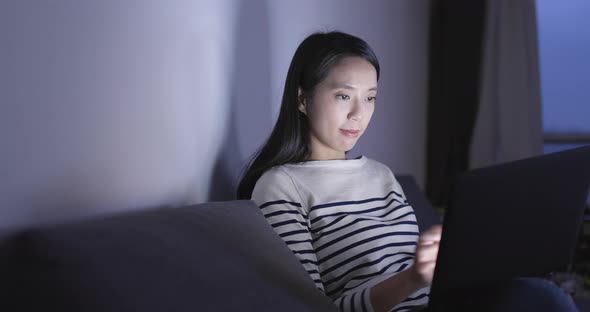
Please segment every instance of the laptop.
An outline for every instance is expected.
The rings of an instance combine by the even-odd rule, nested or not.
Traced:
[[[429,301],[429,311],[442,311],[446,301],[459,300],[476,287],[490,285],[518,277],[542,277],[552,272],[566,270],[574,254],[590,186],[590,145],[579,148],[525,159],[470,171],[459,177],[455,183],[443,222],[443,231]]]

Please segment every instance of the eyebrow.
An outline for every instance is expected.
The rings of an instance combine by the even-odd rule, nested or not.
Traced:
[[[356,89],[356,88],[350,85],[344,84],[336,84],[331,88],[336,89],[343,89],[352,90]],[[369,91],[377,91],[377,87],[373,87],[368,90]]]

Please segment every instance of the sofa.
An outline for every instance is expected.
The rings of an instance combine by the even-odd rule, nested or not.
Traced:
[[[184,207],[139,211],[66,223],[33,227],[5,236],[0,243],[0,311],[337,311],[331,300],[316,289],[313,282],[288,248],[272,229],[252,201],[237,200],[221,202],[211,202]],[[410,204],[414,207],[421,231],[441,221],[411,176],[398,176]]]

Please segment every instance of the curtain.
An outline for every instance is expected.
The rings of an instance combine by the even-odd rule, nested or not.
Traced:
[[[479,109],[470,154],[470,167],[475,168],[538,155],[543,152],[543,135],[537,36],[535,0],[495,0],[488,2],[486,28],[484,39],[484,50]]]
[[[454,1],[433,1],[430,34],[430,79],[427,123],[426,191],[429,198],[435,206],[445,206],[453,181],[457,175],[468,169],[470,144],[478,108],[482,46],[486,1],[458,0]]]
[[[543,137],[537,40],[535,0],[499,0],[487,1],[449,0],[434,2],[432,8],[430,43],[430,94],[428,107],[427,160],[426,193],[435,206],[443,206],[447,204],[456,177],[467,170],[541,154],[543,147]]]

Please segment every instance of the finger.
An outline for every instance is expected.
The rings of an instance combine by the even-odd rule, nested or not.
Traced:
[[[429,262],[420,264],[419,265],[417,268],[422,274],[429,274],[429,275],[433,273],[436,267],[436,262]]]
[[[416,270],[423,280],[427,282],[429,285],[432,281],[433,276],[436,268],[436,263],[427,263],[425,264],[421,264],[416,266]]]
[[[434,251],[438,251],[440,245],[436,243],[435,244],[421,245],[419,245],[419,246],[416,250],[417,253],[422,253]]]
[[[416,261],[422,262],[431,261],[436,261],[438,253],[439,247],[438,245],[431,245],[429,246],[425,246],[417,251],[416,254]]]
[[[421,236],[430,237],[440,237],[442,234],[442,226],[440,225],[434,225],[427,230],[423,232]]]
[[[437,251],[432,251],[427,253],[426,253],[416,257],[416,261],[420,263],[431,262],[436,262],[438,253]]]
[[[426,232],[420,236],[419,239],[420,243],[427,244],[437,243],[440,242],[441,238],[441,233],[431,232]]]
[[[442,225],[434,225],[429,228],[429,229],[424,232],[426,235],[426,233],[430,234],[439,235],[442,233]]]
[[[434,230],[438,230],[438,231],[442,230],[442,224],[435,224],[431,226],[430,225],[429,231],[430,229]]]
[[[422,272],[424,272],[428,270],[434,270],[436,266],[436,261],[428,261],[430,262],[419,263],[417,268]]]
[[[440,245],[440,243],[439,241],[429,240],[423,240],[419,239],[417,243],[417,244],[416,248],[419,249],[423,247],[430,246],[436,246]]]

